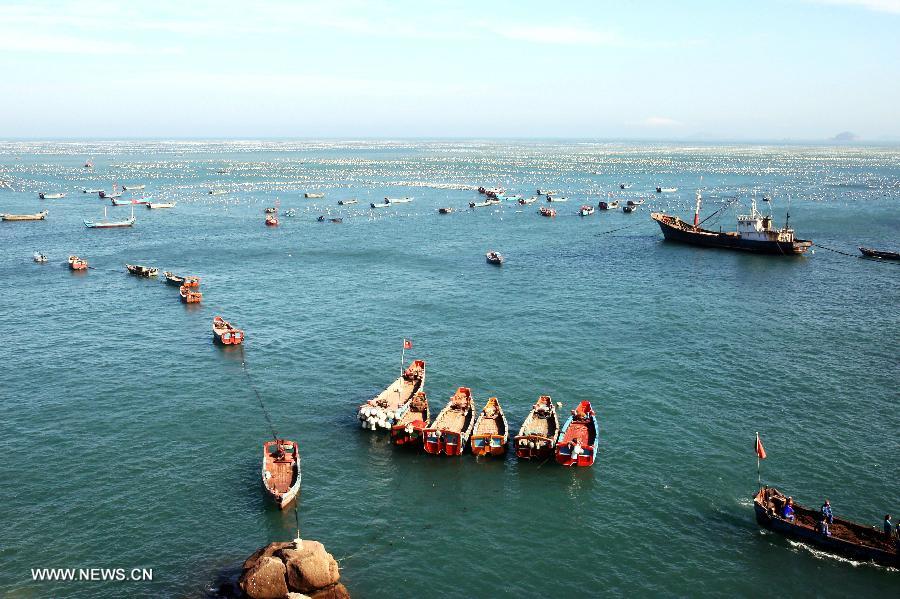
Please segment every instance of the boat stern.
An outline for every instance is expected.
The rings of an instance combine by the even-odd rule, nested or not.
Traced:
[[[515,437],[514,441],[514,445],[517,457],[521,459],[543,459],[549,456],[554,448],[554,440],[550,438],[539,435],[523,435]]]
[[[472,453],[477,456],[485,455],[492,456],[503,455],[506,450],[506,440],[503,435],[492,435],[473,435],[470,440],[471,448]]]

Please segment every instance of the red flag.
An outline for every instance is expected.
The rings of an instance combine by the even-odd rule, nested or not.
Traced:
[[[766,459],[767,455],[758,434],[757,433],[756,440],[756,452],[759,459]]]
[[[403,349],[408,350],[408,349],[412,349],[412,341],[404,338],[403,343]]]

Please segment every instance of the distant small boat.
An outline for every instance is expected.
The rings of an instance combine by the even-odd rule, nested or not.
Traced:
[[[626,205],[622,207],[624,213],[629,214],[627,213],[632,213],[637,207],[633,205]]]
[[[145,205],[149,204],[152,198],[148,198],[140,199],[134,197],[127,199],[121,199],[117,196],[118,197],[111,197],[111,204],[114,206],[141,205]]]
[[[38,252],[34,252],[34,257],[33,255],[34,262],[43,264],[48,262],[48,260],[47,256],[42,253]]]
[[[282,216],[289,217],[295,217],[297,214],[296,209],[292,208],[287,210],[282,213]]]
[[[442,207],[437,210],[441,214],[450,214],[455,210],[451,207]]]
[[[357,204],[359,200],[355,199],[347,199],[343,200],[339,200],[337,205],[350,205]]]
[[[546,201],[549,202],[556,203],[563,202],[567,202],[569,198],[563,197],[556,197],[548,195],[547,197],[546,195]]]
[[[223,195],[229,193],[227,190],[209,190],[207,194],[215,196],[219,195]]]
[[[88,228],[115,228],[130,227],[134,225],[136,221],[132,206],[132,214],[130,218],[119,221],[112,221],[108,220],[106,207],[104,205],[104,215],[103,220],[97,221],[91,221],[83,220],[84,226]]]
[[[559,421],[555,406],[549,396],[540,396],[522,425],[514,440],[514,446],[518,459],[546,459],[552,454],[556,444],[556,439],[559,429]]]
[[[387,208],[391,206],[390,204],[380,203],[376,203],[372,202],[370,205],[372,209]]]
[[[411,203],[414,199],[413,197],[391,198],[385,197],[384,202],[388,204]]]
[[[900,253],[894,252],[871,249],[872,248],[859,247],[860,251],[865,257],[889,260],[900,260]]]
[[[160,202],[156,203],[152,202],[147,202],[146,205],[148,209],[162,209],[173,208],[176,206],[176,202],[164,203],[166,202]]]
[[[488,198],[482,202],[470,202],[469,205],[470,208],[486,207],[489,206],[498,205],[501,203],[499,199]]]
[[[227,169],[217,169],[217,174],[228,174],[231,172]]]
[[[623,190],[629,189],[633,186],[630,184],[622,183],[618,186]]]
[[[421,447],[423,443],[423,431],[430,424],[430,411],[426,393],[420,390],[401,410],[396,422],[391,428],[391,442],[395,445],[408,445]]]
[[[198,291],[193,291],[192,288],[187,285],[183,285],[179,288],[179,292],[182,302],[186,304],[200,303],[202,299],[202,293]]]
[[[358,408],[357,417],[363,429],[374,431],[380,429],[390,430],[400,417],[404,408],[424,387],[426,363],[422,360],[414,360],[393,383],[375,397],[362,404]]]
[[[505,195],[498,196],[497,200],[498,199],[502,201],[517,201],[524,198],[520,195],[509,195],[503,194]]]
[[[4,221],[28,221],[45,220],[49,213],[46,209],[40,212],[33,214],[4,214],[0,215],[0,219]]]
[[[272,213],[273,214],[267,214],[265,218],[265,226],[279,226],[279,221],[276,214]]]
[[[129,191],[134,190],[141,190],[145,189],[145,185],[143,184],[139,184],[137,185],[123,185],[123,190]]]
[[[71,270],[76,271],[88,270],[88,264],[87,260],[84,260],[75,255],[71,255],[68,259],[68,263]]]
[[[538,198],[536,197],[530,197],[532,198],[524,199],[519,199],[518,202],[521,205],[527,205],[532,204],[536,202]]]
[[[264,442],[263,449],[262,482],[267,495],[282,509],[286,508],[296,497],[300,489],[301,477],[299,449],[296,442],[283,439]]]
[[[461,455],[467,445],[474,426],[474,411],[473,400],[470,389],[465,387],[459,387],[448,403],[429,427],[423,430],[424,436],[423,446],[425,451],[430,454],[444,454],[450,456]]]
[[[89,159],[83,165],[85,169],[92,169],[94,166],[93,161]]]
[[[337,224],[339,224],[343,223],[343,219],[340,217],[329,218],[329,222]]]
[[[273,214],[277,213],[277,208],[273,207],[267,207],[263,210],[265,214]]]
[[[192,288],[199,288],[201,278],[193,276],[179,276],[169,271],[165,271],[163,274],[167,283],[172,285],[185,286]]]
[[[325,193],[320,193],[308,192],[303,195],[307,198],[316,199],[325,197]]]
[[[556,215],[556,210],[552,208],[542,206],[541,208],[540,206],[539,212],[542,216],[549,217],[555,217]]]
[[[485,256],[486,256],[486,260],[489,264],[498,265],[498,266],[503,264],[505,260],[503,256],[499,252],[493,251],[488,251]]]
[[[598,423],[590,402],[582,401],[572,413],[561,429],[556,447],[556,462],[566,466],[592,466],[595,461],[599,429]]]
[[[98,192],[100,198],[109,199],[121,197],[123,193],[119,188],[118,183],[114,181],[113,185],[112,192],[108,193],[104,190],[99,190]]]
[[[472,453],[477,456],[485,455],[490,456],[503,455],[506,451],[508,439],[508,424],[505,414],[496,397],[490,397],[475,423],[470,441]]]
[[[501,195],[505,193],[505,189],[501,187],[497,186],[498,187],[492,187],[488,188],[484,187],[479,187],[478,192],[484,194],[490,197],[495,197]]]
[[[142,277],[152,277],[157,276],[159,272],[158,268],[152,267],[148,267],[140,265],[132,265],[126,263],[125,266],[128,272],[131,274]]]
[[[245,338],[244,331],[233,326],[230,322],[226,321],[221,316],[215,316],[213,320],[213,329],[214,341],[223,345],[241,345]]]
[[[317,219],[318,222],[324,222],[326,219],[325,215],[320,215]]]
[[[64,197],[67,195],[64,193],[51,193],[39,192],[39,199],[59,199]]]
[[[636,207],[643,205],[646,202],[643,200],[628,200],[626,203],[627,206]]]
[[[95,193],[99,193],[105,191],[102,189],[83,189],[82,192],[86,194]]]
[[[539,195],[555,195],[559,193],[558,191],[552,190],[543,189],[538,188],[535,192]]]
[[[659,193],[672,193],[677,192],[677,188],[673,187],[656,187],[656,192]]]
[[[613,210],[619,208],[619,202],[617,201],[605,202],[607,201],[600,201],[597,207],[601,210]]]
[[[589,205],[582,205],[580,209],[580,215],[583,216],[588,216],[594,214],[595,210],[593,206]]]

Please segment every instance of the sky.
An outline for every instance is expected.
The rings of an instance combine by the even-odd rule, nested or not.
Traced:
[[[900,138],[900,0],[512,1],[408,1],[352,0],[263,2],[135,0],[129,2],[0,0],[0,138],[127,137],[407,137],[657,139],[826,139],[846,130],[872,141]]]

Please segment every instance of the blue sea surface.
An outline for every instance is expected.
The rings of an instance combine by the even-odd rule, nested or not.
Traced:
[[[251,384],[256,386],[279,434],[300,441],[303,469],[299,514],[301,536],[320,540],[340,561],[342,581],[356,597],[451,597],[649,595],[897,596],[898,571],[832,557],[759,529],[750,500],[757,488],[755,432],[768,450],[761,479],[815,508],[828,496],[837,515],[877,526],[885,513],[900,514],[900,265],[858,258],[857,245],[900,251],[900,147],[486,141],[134,141],[0,142],[0,213],[51,212],[44,222],[0,222],[0,328],[4,333],[0,405],[0,591],[11,597],[211,597],[257,547],[295,536],[295,515],[265,501],[260,482],[261,445],[271,434]],[[497,395],[515,433],[538,395],[549,394],[567,410],[588,398],[601,421],[599,458],[592,469],[502,459],[442,458],[394,449],[384,436],[360,430],[355,408],[397,378],[403,337],[414,341],[405,358],[427,360],[426,390],[433,406],[441,407],[459,385],[471,387],[477,404]],[[697,248],[665,242],[649,211],[661,209],[688,219],[699,187],[708,227],[730,229],[755,197],[761,208],[817,244],[807,256],[788,258]],[[178,204],[171,210],[136,209],[133,229],[87,230],[81,220],[131,215],[82,188],[112,188],[112,184],[146,184],[145,194]],[[538,188],[554,188],[570,198],[551,220],[513,202],[470,211],[479,186],[501,185],[527,198]],[[32,567],[153,568],[150,582],[33,583]],[[202,277],[203,304],[183,306],[174,286],[125,274],[125,262]],[[221,348],[212,344],[211,319],[218,313],[247,332],[244,348]],[[578,207],[610,198],[647,200],[633,215],[611,210],[580,218]],[[298,214],[266,228],[262,209],[277,202]],[[91,271],[75,274],[64,264],[71,253],[89,260]],[[414,202],[374,211],[368,203],[405,195]],[[493,248],[507,257],[501,268],[486,264],[484,254]],[[38,200],[38,191],[67,193],[62,200]],[[31,261],[37,249],[51,258],[44,266]],[[344,218],[342,224],[315,221],[319,215]],[[658,184],[678,192],[657,195]]]

